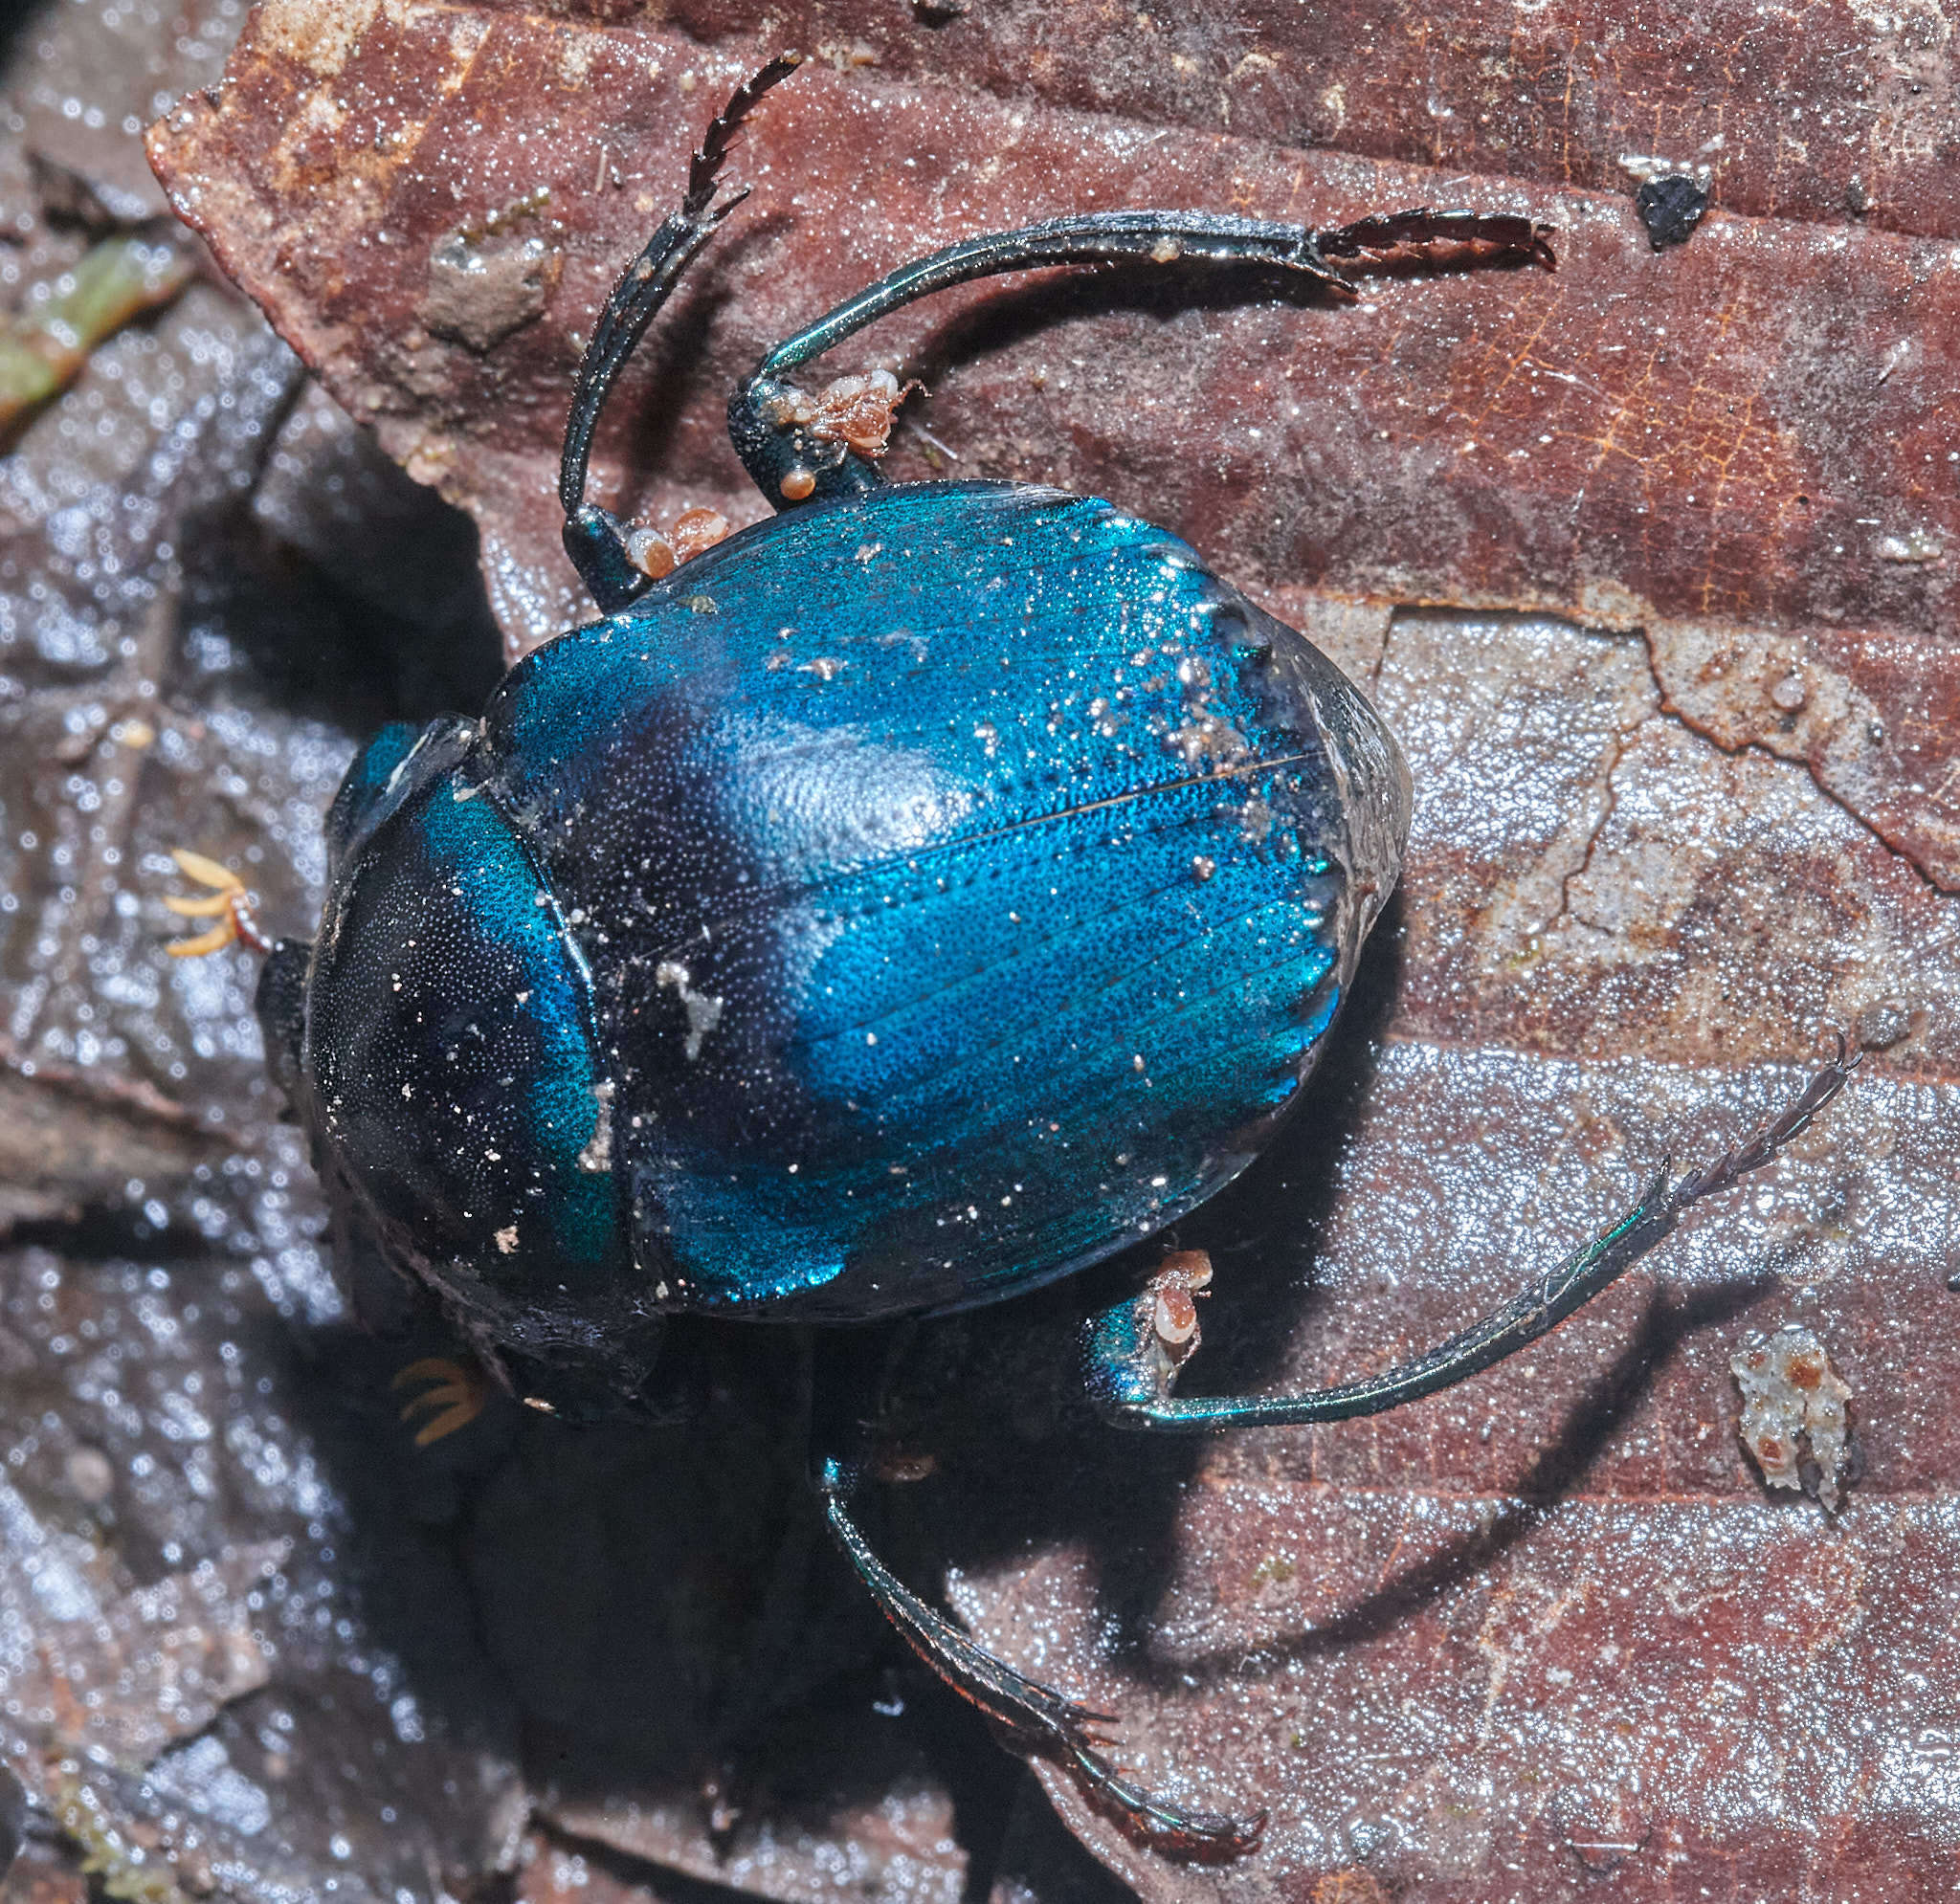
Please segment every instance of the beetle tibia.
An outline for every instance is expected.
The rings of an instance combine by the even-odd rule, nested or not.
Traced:
[[[1530,1284],[1512,1300],[1420,1358],[1355,1383],[1287,1396],[1175,1398],[1170,1392],[1177,1371],[1194,1344],[1166,1339],[1160,1273],[1144,1292],[1091,1318],[1084,1335],[1084,1382],[1090,1399],[1106,1420],[1119,1427],[1174,1432],[1204,1432],[1226,1428],[1295,1426],[1369,1416],[1442,1390],[1487,1369],[1548,1332],[1617,1280],[1633,1264],[1671,1233],[1688,1207],[1771,1161],[1839,1093],[1861,1059],[1838,1036],[1837,1055],[1784,1110],[1708,1165],[1669,1186],[1665,1164],[1650,1181],[1637,1203],[1611,1229]]]
[[[977,1707],[1022,1749],[1042,1753],[1067,1767],[1088,1792],[1131,1832],[1159,1850],[1186,1856],[1231,1856],[1255,1849],[1266,1822],[1265,1812],[1248,1821],[1184,1807],[1147,1791],[1124,1775],[1106,1754],[1102,1730],[1114,1721],[1015,1672],[915,1596],[877,1558],[845,1506],[858,1479],[855,1468],[828,1459],[818,1469],[817,1482],[830,1530],[878,1605],[914,1652],[952,1688]]]

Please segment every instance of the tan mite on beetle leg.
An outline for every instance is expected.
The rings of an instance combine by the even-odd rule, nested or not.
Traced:
[[[801,391],[790,392],[774,406],[773,419],[780,428],[802,428],[813,441],[841,442],[861,456],[877,460],[887,453],[896,411],[909,394],[925,387],[916,378],[901,386],[891,371],[876,370],[835,380],[813,398]],[[792,502],[804,500],[815,491],[815,473],[808,469],[794,467],[784,474],[779,486],[784,499]]]
[[[676,520],[670,536],[644,525],[630,529],[625,540],[628,558],[643,574],[656,581],[662,579],[681,564],[725,539],[733,530],[727,519],[715,510],[698,507],[685,510]]]
[[[1170,1251],[1136,1297],[1140,1309],[1147,1306],[1152,1343],[1172,1376],[1198,1348],[1201,1339],[1195,1297],[1207,1292],[1214,1275],[1208,1252],[1201,1250]]]

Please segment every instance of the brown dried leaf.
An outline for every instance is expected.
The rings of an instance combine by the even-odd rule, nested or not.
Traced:
[[[1955,380],[1960,284],[1936,222],[1938,160],[1898,158],[1882,168],[1892,228],[1714,214],[1689,246],[1657,256],[1612,175],[1618,127],[1639,123],[1641,148],[1697,134],[1677,55],[1625,62],[1605,36],[1614,97],[1584,159],[1514,143],[1539,121],[1478,133],[1438,170],[1199,130],[1186,109],[1145,137],[1137,121],[1014,105],[968,84],[896,87],[875,64],[805,74],[758,115],[739,165],[758,194],[627,384],[601,444],[600,486],[662,519],[705,500],[740,523],[765,512],[742,486],[722,433],[722,403],[765,343],[933,244],[1051,210],[1168,202],[1332,223],[1373,210],[1446,200],[1531,212],[1560,229],[1561,273],[1378,285],[1359,308],[1140,309],[1136,294],[969,292],[888,322],[865,346],[936,387],[931,425],[969,475],[1043,477],[1106,495],[1183,532],[1224,570],[1299,614],[1295,592],[1555,610],[1648,633],[1664,685],[1705,733],[1802,758],[1829,789],[1947,886],[1960,883],[1960,784],[1948,558],[1960,530],[1942,407]],[[710,54],[668,34],[514,11],[280,5],[257,11],[218,95],[188,100],[153,130],[151,154],[179,209],[341,398],[410,469],[477,515],[494,600],[515,653],[582,612],[559,547],[552,476],[579,341],[622,261],[673,202],[685,151],[714,102],[756,56],[741,33]],[[1806,112],[1863,85],[1846,152],[1899,154],[1931,107],[1894,84],[1902,45],[1947,87],[1948,55],[1909,23],[1887,34],[1823,7],[1832,30],[1814,44],[1735,27],[1750,56],[1727,70],[1718,102],[1748,122],[1750,85],[1815,77]],[[1383,37],[1410,59],[1365,91],[1483,122],[1485,79],[1421,93],[1433,56],[1411,20]],[[1848,191],[1833,159],[1792,187],[1751,156],[1736,197],[1752,210],[1815,215]],[[1550,26],[1488,54],[1515,96],[1538,99]],[[1016,30],[1005,21],[962,66],[992,82]],[[1251,80],[1303,55],[1246,45],[1236,66]],[[928,474],[924,438],[901,430],[894,476]],[[1352,144],[1413,157],[1400,121]],[[1035,66],[1046,98],[1079,99],[1051,57]],[[1156,96],[1143,83],[1093,101],[1147,109]],[[1127,71],[1191,59],[1173,46],[1129,59]],[[1240,44],[1230,20],[1209,20],[1213,45]],[[1856,44],[1855,83],[1829,46]],[[1085,307],[1085,326],[1034,324]]]
[[[1378,282],[1356,307],[1250,305],[1126,285],[972,291],[890,323],[854,359],[925,376],[958,475],[1052,478],[1170,524],[1368,681],[1411,753],[1419,804],[1397,926],[1383,932],[1307,1119],[1177,1240],[1211,1248],[1220,1274],[1189,1385],[1273,1390],[1353,1376],[1433,1342],[1608,1221],[1663,1152],[1700,1159],[1793,1094],[1829,1026],[1877,1026],[1887,1048],[1797,1151],[1546,1344],[1465,1388],[1365,1424],[1167,1447],[1096,1431],[1069,1401],[1079,1289],[934,1326],[905,1401],[941,1473],[892,1500],[912,1561],[1004,1655],[1123,1719],[1125,1760],[1196,1802],[1275,1814],[1261,1849],[1229,1866],[1176,1864],[1137,1846],[1050,1767],[1042,1776],[1072,1828],[1150,1898],[1536,1902],[1610,1875],[1615,1896],[1923,1894],[1947,1879],[1960,1818],[1947,1766],[1959,1717],[1950,1596],[1960,1535],[1938,1486],[1955,1459],[1945,1284],[1957,1229],[1960,679],[1948,625],[1960,511],[1943,414],[1960,353],[1945,23],[1836,5],[1601,18],[1570,1],[1501,22],[1335,7],[1292,26],[1214,8],[1176,24],[1008,4],[965,16],[849,2],[769,21],[833,61],[770,99],[737,161],[757,194],[648,346],[599,448],[598,489],[670,521],[684,502],[757,520],[722,435],[721,404],[767,343],[895,264],[948,238],[1055,210],[1168,202],[1323,222],[1429,201],[1525,211],[1559,226],[1560,272]],[[556,441],[578,343],[621,261],[672,202],[686,149],[723,90],[755,59],[754,16],[681,4],[656,33],[611,8],[262,6],[215,100],[191,100],[156,130],[151,150],[176,202],[352,411],[479,520],[493,594],[514,652],[581,613],[557,547]],[[1807,1326],[1853,1388],[1854,1477],[1838,1517],[1767,1494],[1740,1450],[1728,1354],[1750,1330]],[[1627,155],[1712,165],[1718,208],[1685,248],[1655,255],[1633,214]],[[888,467],[901,479],[934,468],[906,412]],[[1417,613],[1411,603],[1577,619]]]

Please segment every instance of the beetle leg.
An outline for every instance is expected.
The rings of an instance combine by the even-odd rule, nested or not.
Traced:
[[[880,480],[870,460],[846,441],[824,437],[804,420],[813,400],[785,380],[786,374],[877,320],[934,292],[991,276],[1049,266],[1111,263],[1258,267],[1292,274],[1339,297],[1352,296],[1338,267],[1343,262],[1368,266],[1404,258],[1435,263],[1440,250],[1458,250],[1467,260],[1554,264],[1547,229],[1526,219],[1423,208],[1323,232],[1229,215],[1162,210],[1109,211],[1061,217],[1004,232],[976,235],[907,264],[836,307],[767,353],[750,382],[729,404],[730,436],[751,476],[774,507],[863,491]]]
[[[1673,1230],[1687,1208],[1771,1161],[1841,1091],[1863,1053],[1849,1053],[1840,1034],[1836,1057],[1814,1075],[1798,1098],[1709,1165],[1669,1186],[1665,1162],[1633,1209],[1602,1236],[1535,1281],[1513,1300],[1415,1361],[1362,1381],[1293,1396],[1176,1399],[1170,1392],[1178,1369],[1195,1345],[1195,1314],[1189,1333],[1181,1333],[1182,1314],[1167,1308],[1163,1271],[1137,1295],[1092,1318],[1085,1333],[1085,1384],[1098,1411],[1118,1427],[1197,1433],[1223,1428],[1303,1425],[1371,1415],[1443,1389],[1489,1368],[1555,1327],[1604,1290]]]
[[[1434,262],[1439,250],[1455,252],[1469,261],[1492,259],[1535,263],[1548,270],[1556,268],[1547,229],[1521,216],[1481,214],[1467,210],[1420,208],[1393,214],[1375,214],[1317,235],[1324,258],[1383,263],[1409,256]]]
[[[167,943],[167,952],[175,957],[204,956],[236,942],[262,956],[273,948],[257,925],[247,888],[238,876],[221,864],[189,850],[173,849],[170,855],[182,874],[196,883],[214,889],[208,897],[193,898],[167,896],[163,904],[181,919],[212,919],[217,922],[205,932]]]
[[[635,542],[635,533],[613,514],[585,499],[592,435],[617,375],[685,271],[730,211],[747,195],[745,187],[715,202],[717,174],[739,129],[765,93],[795,70],[803,55],[785,51],[738,87],[692,157],[686,189],[679,210],[667,217],[619,278],[594,325],[576,378],[561,455],[560,497],[565,515],[564,545],[599,608],[610,614],[625,607],[651,584],[645,546]]]
[[[820,1465],[817,1481],[827,1521],[836,1541],[888,1620],[922,1661],[1026,1749],[1048,1753],[1069,1767],[1088,1790],[1159,1849],[1189,1854],[1240,1853],[1256,1847],[1267,1814],[1247,1821],[1182,1807],[1147,1791],[1122,1774],[1106,1755],[1102,1729],[1116,1722],[1017,1672],[918,1598],[881,1563],[848,1512],[847,1501],[860,1478],[855,1466],[830,1459]]]

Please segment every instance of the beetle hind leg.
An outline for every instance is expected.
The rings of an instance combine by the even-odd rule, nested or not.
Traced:
[[[729,407],[730,438],[753,480],[775,508],[860,493],[880,481],[875,464],[884,437],[869,450],[820,424],[825,405],[787,381],[789,374],[877,320],[926,296],[983,277],[1054,265],[1124,264],[1183,269],[1257,267],[1281,273],[1335,299],[1351,299],[1347,271],[1492,263],[1554,265],[1549,229],[1520,216],[1421,209],[1367,218],[1328,231],[1205,212],[1141,210],[1081,213],[966,239],[901,267],[771,348]]]
[[[1059,1760],[1099,1802],[1155,1849],[1189,1856],[1225,1856],[1254,1849],[1266,1823],[1265,1812],[1248,1821],[1181,1806],[1147,1791],[1122,1773],[1107,1755],[1104,1729],[1115,1721],[1023,1675],[991,1654],[911,1592],[879,1560],[847,1510],[856,1473],[839,1462],[824,1462],[818,1482],[828,1526],[865,1587],[912,1650],[946,1682],[983,1712],[1018,1746]]]
[[[1084,1339],[1085,1386],[1098,1410],[1116,1427],[1174,1432],[1202,1432],[1228,1428],[1296,1426],[1372,1415],[1449,1387],[1496,1364],[1566,1320],[1673,1231],[1686,1209],[1771,1162],[1842,1090],[1861,1059],[1839,1035],[1837,1054],[1789,1105],[1715,1161],[1671,1184],[1664,1162],[1636,1204],[1611,1229],[1535,1280],[1509,1302],[1421,1357],[1359,1382],[1290,1396],[1177,1398],[1170,1391],[1178,1370],[1197,1345],[1195,1309],[1189,1298],[1210,1276],[1172,1268],[1187,1257],[1171,1257],[1140,1293],[1091,1318]]]

